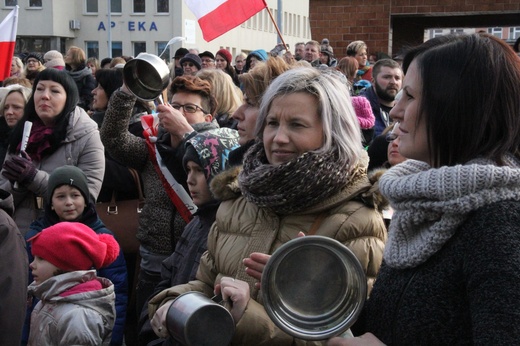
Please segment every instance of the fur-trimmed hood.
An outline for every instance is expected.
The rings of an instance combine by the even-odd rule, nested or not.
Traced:
[[[380,193],[379,186],[379,180],[383,174],[388,170],[384,168],[379,168],[368,172],[368,177],[370,182],[372,186],[368,191],[363,194],[363,198],[366,198],[371,200],[374,206],[377,210],[381,211],[389,206],[389,201]]]
[[[228,169],[219,174],[214,177],[210,184],[210,189],[216,200],[223,201],[234,199],[241,196],[241,191],[238,182],[238,176],[242,169],[242,166],[236,166]]]

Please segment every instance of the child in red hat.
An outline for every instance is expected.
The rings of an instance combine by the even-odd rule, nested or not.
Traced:
[[[28,240],[31,244],[34,260],[30,265],[34,280],[28,288],[29,292],[40,300],[31,314],[31,327],[28,345],[109,345],[115,318],[115,299],[114,286],[110,280],[97,277],[95,269],[105,267],[113,262],[119,256],[119,245],[111,235],[95,233],[92,229],[82,223],[72,222],[60,222],[44,230]]]
[[[88,187],[88,179],[80,168],[68,165],[57,168],[50,174],[47,185],[47,191],[44,197],[44,212],[42,216],[31,223],[29,231],[25,235],[26,240],[31,238],[43,230],[60,222],[66,221],[71,222],[80,222],[99,234],[106,234],[114,237],[113,233],[104,225],[97,215],[94,202],[90,198]],[[127,267],[123,252],[121,250],[118,257],[113,263],[97,269],[97,275],[109,279],[114,285],[116,297],[116,319],[112,334],[111,345],[118,346],[123,344],[124,332],[127,311],[128,297],[128,290]],[[31,306],[27,306],[27,316],[22,339],[22,344],[27,343],[30,327],[30,317],[32,310],[38,301],[34,298]],[[32,251],[32,244],[28,243],[27,248],[29,263],[33,260]],[[33,279],[29,270],[29,285]]]

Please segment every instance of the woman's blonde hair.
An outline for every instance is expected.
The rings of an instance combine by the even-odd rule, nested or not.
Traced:
[[[0,103],[0,116],[4,116],[4,109],[6,101],[8,95],[15,92],[19,92],[22,96],[24,100],[25,105],[28,101],[31,96],[32,92],[32,89],[18,84],[13,84],[2,88],[6,90],[4,90],[4,95],[1,100]]]
[[[83,49],[80,48],[76,46],[72,46],[68,49],[68,53],[70,53],[70,55],[71,63],[68,64],[72,66],[75,67],[86,64],[86,55]]]
[[[203,69],[197,72],[196,76],[203,80],[208,81],[211,85],[211,92],[217,102],[216,115],[222,115],[226,114],[231,116],[242,103],[243,96],[241,90],[237,87],[235,85],[229,75],[223,71],[218,69]]]

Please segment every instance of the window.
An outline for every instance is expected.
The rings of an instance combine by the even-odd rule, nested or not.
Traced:
[[[97,13],[98,11],[98,1],[96,0],[86,0],[86,12],[89,13]]]
[[[450,29],[450,33],[453,34],[460,34],[464,33],[464,30],[462,29]]]
[[[502,28],[494,27],[496,28],[488,28],[488,33],[501,39],[502,37]]]
[[[111,0],[111,13],[121,13],[122,11],[122,7],[121,0]]]
[[[146,52],[146,42],[134,42],[133,45],[134,52],[134,56],[137,56],[139,53]]]
[[[157,0],[157,13],[169,13],[169,0]]]
[[[8,7],[13,7],[17,5],[18,3],[18,1],[16,0],[5,0],[5,6]]]
[[[509,39],[511,40],[515,40],[519,38],[520,36],[520,27],[512,27],[508,30],[510,30]]]
[[[99,42],[97,41],[86,41],[86,52],[87,58],[91,58],[92,57],[100,59],[99,58]]]
[[[136,13],[145,13],[145,0],[133,0],[133,12]]]
[[[165,47],[166,49],[167,43],[166,41],[160,41],[162,42],[157,42],[157,49],[156,53],[158,56],[162,53],[163,53],[160,57],[164,60],[166,61],[170,61],[170,49],[167,48],[165,52]],[[164,53],[163,52],[164,50]]]
[[[123,55],[122,46],[122,42],[120,41],[113,41],[112,44],[112,52],[111,56],[114,57],[119,57]]]
[[[444,35],[443,34],[443,30],[441,29],[433,29],[431,30],[430,31],[430,38],[434,38],[440,36]]]
[[[30,0],[29,2],[29,6],[32,7],[42,7],[42,0]]]

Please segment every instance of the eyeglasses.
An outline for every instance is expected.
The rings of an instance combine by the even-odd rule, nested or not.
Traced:
[[[207,112],[199,106],[192,104],[187,104],[183,105],[175,103],[170,103],[170,104],[174,109],[179,110],[182,108],[183,108],[184,112],[187,113],[195,113],[199,110],[200,110],[204,113],[207,114]]]
[[[204,63],[212,63],[215,61],[211,59],[202,59],[200,60]]]
[[[186,66],[190,67],[194,67],[196,65],[190,62],[186,62],[181,66],[186,67]]]
[[[398,131],[396,131],[399,127],[399,122],[396,122],[393,126],[391,131],[388,133],[387,134],[385,138],[387,142],[391,142],[398,138],[398,134],[396,132]]]
[[[35,63],[39,63],[39,61],[34,59],[29,59],[28,61],[27,59],[27,64]]]

